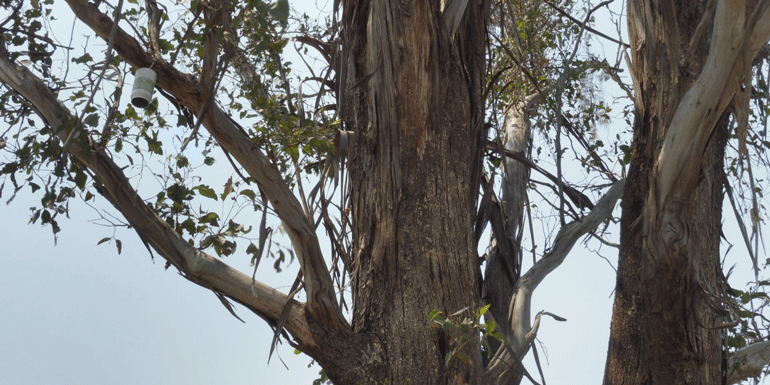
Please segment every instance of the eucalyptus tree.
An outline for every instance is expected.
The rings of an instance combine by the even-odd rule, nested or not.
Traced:
[[[260,316],[293,346],[315,359],[335,384],[386,383],[486,384],[537,381],[522,363],[536,336],[541,315],[530,315],[532,293],[547,274],[560,265],[578,239],[610,220],[617,200],[623,195],[618,283],[605,383],[720,383],[754,376],[765,364],[760,334],[736,328],[731,336],[745,339],[728,361],[725,329],[751,321],[756,314],[742,314],[722,275],[719,247],[725,168],[739,179],[752,144],[763,143],[750,127],[765,117],[750,114],[755,65],[761,64],[770,32],[768,1],[628,1],[629,44],[601,34],[631,53],[632,90],[619,77],[622,58],[613,65],[585,54],[584,37],[598,33],[591,26],[593,12],[609,3],[459,0],[413,1],[334,0],[328,23],[317,27],[289,17],[288,2],[207,0],[178,3],[66,0],[73,16],[107,46],[103,53],[86,43],[83,53],[51,36],[53,1],[5,1],[0,52],[4,129],[3,190],[44,195],[31,220],[51,226],[55,235],[73,197],[114,208],[146,246],[191,282],[213,291],[231,313],[234,301]],[[584,95],[595,87],[592,72],[615,79],[633,100],[633,143],[614,142],[615,158],[593,134],[610,109]],[[553,191],[554,239],[526,271],[522,267],[524,213],[534,206],[527,194],[536,190],[531,171],[544,175]],[[222,257],[242,255],[243,248],[256,269],[267,255],[276,257],[276,269],[289,254],[302,268],[289,293],[281,292],[226,264]],[[140,67],[157,73],[156,96],[144,109],[124,103],[124,82]],[[289,43],[327,63],[299,79],[283,54]],[[562,169],[568,151],[561,138],[579,143],[569,152],[595,181],[592,186],[568,184]],[[531,156],[535,126],[557,169],[549,173]],[[229,163],[233,172],[221,188],[202,178],[201,167]],[[291,245],[274,244],[267,214],[275,214]],[[137,187],[137,177],[146,171],[157,177],[159,188]],[[481,259],[478,251],[485,227],[492,228],[492,244]],[[736,122],[737,157],[727,151],[731,119]],[[231,212],[258,212],[256,223],[245,223]],[[218,213],[210,203],[223,201],[234,209]],[[332,246],[325,254],[319,240],[324,232]],[[752,220],[760,222],[759,204],[753,205]],[[307,301],[294,299],[301,290]]]

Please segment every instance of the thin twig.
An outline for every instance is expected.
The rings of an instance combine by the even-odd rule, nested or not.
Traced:
[[[112,61],[112,54],[115,38],[117,34],[119,21],[121,15],[123,0],[119,0],[117,7],[115,10],[115,18],[113,23],[111,32],[109,37],[105,63],[93,89],[93,90],[81,114],[72,130],[66,139],[62,147],[62,159],[66,157],[68,149],[75,135],[83,126],[83,120],[86,113],[87,113],[101,82],[105,75],[107,69]]]
[[[620,45],[626,48],[630,48],[629,44],[624,43],[588,26],[584,23],[575,18],[568,13],[558,7],[558,6],[547,0],[542,1],[555,10],[560,14],[565,17],[584,28],[588,31],[608,40]],[[613,1],[607,1],[599,5],[599,7],[610,3]]]

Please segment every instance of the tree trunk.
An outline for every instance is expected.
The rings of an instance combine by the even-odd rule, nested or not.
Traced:
[[[480,273],[473,228],[483,138],[484,24],[483,1],[469,1],[456,35],[450,36],[438,1],[343,1],[343,46],[346,53],[343,108],[343,119],[348,129],[356,133],[349,156],[352,210],[355,247],[352,288],[354,301],[353,329],[372,337],[379,362],[372,363],[365,379],[344,379],[344,373],[328,373],[337,383],[448,384],[478,384],[482,367],[478,342],[468,343],[463,350],[473,365],[456,358],[445,365],[445,358],[454,349],[452,335],[430,328],[429,313],[436,308],[448,314],[468,307],[471,314],[480,304]]]
[[[707,39],[711,30],[695,37],[695,31],[705,11],[707,1],[629,1],[629,28],[633,54],[632,70],[637,94],[633,144],[633,156],[623,197],[621,240],[610,343],[604,384],[723,384],[724,366],[723,330],[717,326],[726,321],[718,311],[724,291],[719,254],[724,150],[728,136],[728,113],[723,114],[706,145],[698,181],[693,193],[680,201],[679,228],[657,225],[650,210],[655,210],[658,183],[656,171],[668,165],[658,161],[667,131],[681,128],[671,126],[673,117],[686,92],[701,73],[707,56]],[[673,243],[666,232],[685,229]],[[680,62],[694,38],[694,54]]]

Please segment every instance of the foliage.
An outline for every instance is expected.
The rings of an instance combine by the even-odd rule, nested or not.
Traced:
[[[10,204],[18,194],[33,194],[41,202],[30,209],[30,223],[49,225],[54,235],[62,231],[62,221],[75,203],[91,206],[100,223],[114,228],[133,227],[113,211],[100,181],[82,163],[63,153],[66,137],[81,149],[94,149],[117,162],[153,212],[194,248],[223,257],[247,257],[255,271],[264,255],[274,258],[273,268],[279,272],[295,259],[295,251],[273,235],[285,232],[265,194],[209,131],[201,128],[212,105],[220,109],[255,144],[297,196],[316,229],[322,225],[331,242],[330,269],[341,304],[347,307],[353,250],[348,197],[350,186],[344,167],[348,131],[339,117],[340,32],[335,13],[327,21],[290,13],[288,0],[237,2],[219,25],[209,22],[220,14],[205,1],[196,0],[165,6],[152,1],[97,2],[100,11],[132,27],[126,32],[145,47],[157,63],[167,63],[203,84],[211,96],[202,111],[194,112],[169,93],[158,91],[148,108],[138,109],[125,101],[135,68],[109,46],[106,50],[90,32],[63,43],[52,32],[66,24],[53,1],[0,0],[0,53],[43,80],[75,117],[62,127],[52,127],[36,116],[35,108],[7,84],[0,91],[0,197]],[[528,183],[528,236],[521,227],[517,245],[532,254],[533,264],[544,256],[565,219],[579,220],[584,209],[565,198],[564,185],[595,201],[603,189],[625,175],[631,160],[632,102],[627,79],[621,79],[623,42],[610,41],[619,51],[613,64],[592,49],[608,40],[588,33],[595,21],[590,3],[576,0],[543,1],[493,2],[489,33],[485,120],[493,129],[488,139],[499,146],[503,141],[506,109],[521,108],[531,129],[526,157],[548,169],[560,183],[543,182],[538,175]],[[727,343],[733,349],[767,338],[769,326],[762,314],[767,301],[766,282],[759,280],[759,245],[765,212],[767,128],[767,58],[754,72],[753,108],[747,122],[745,140],[734,140],[727,161],[728,187],[736,192],[733,207],[754,264],[758,286],[732,291],[734,301],[725,306],[736,318]],[[488,305],[477,310],[463,309],[448,315],[436,308],[429,316],[431,327],[446,335],[446,367],[456,359],[469,362],[465,349],[479,342],[491,356],[490,339],[507,342],[495,321],[480,319],[490,310]],[[487,152],[485,168],[498,186],[504,169],[500,150]],[[613,230],[609,221],[588,247],[599,250],[618,246],[612,242]],[[119,253],[123,246],[115,230],[97,243],[114,241]],[[604,98],[609,83],[624,98],[619,101]],[[620,121],[623,127],[604,130],[611,121]],[[212,54],[206,49],[209,39],[215,40]],[[318,384],[329,380],[323,370]],[[522,257],[515,271],[522,272]]]
[[[4,38],[10,57],[21,62],[47,82],[83,120],[85,130],[79,141],[97,143],[115,158],[125,160],[134,179],[141,180],[146,175],[155,180],[157,187],[146,186],[142,190],[154,211],[192,244],[203,250],[210,249],[220,256],[233,255],[244,240],[253,263],[257,261],[259,241],[240,218],[266,210],[262,196],[251,179],[235,175],[224,179],[210,176],[221,160],[217,143],[205,130],[199,130],[200,118],[166,94],[159,94],[145,110],[126,104],[124,82],[130,82],[133,69],[116,54],[108,65],[104,60],[105,55],[88,42],[94,37],[85,35],[85,45],[74,47],[56,42],[50,37],[52,28],[66,22],[58,19],[53,1],[42,1],[33,6],[23,1],[3,1],[7,17],[3,23]],[[234,36],[227,35],[225,46],[234,51],[229,59],[224,54],[220,61],[230,63],[220,76],[231,79],[247,73],[251,82],[226,81],[220,83],[219,94],[223,97],[225,110],[243,122],[243,129],[265,150],[287,179],[293,181],[296,169],[318,161],[330,150],[335,124],[327,120],[324,115],[299,117],[294,109],[303,102],[292,99],[285,87],[290,82],[291,66],[281,55],[289,40],[285,30],[287,1],[271,5],[258,1],[244,2],[231,21]],[[127,226],[95,201],[100,194],[98,184],[93,182],[84,168],[61,155],[61,143],[50,136],[52,129],[70,131],[72,127],[49,128],[34,116],[34,110],[12,90],[7,89],[0,97],[5,128],[0,135],[4,140],[0,190],[1,197],[7,181],[11,188],[9,202],[25,188],[42,195],[40,207],[32,207],[31,223],[50,224],[54,234],[62,230],[58,219],[69,214],[70,199],[75,198],[90,205],[106,225]],[[192,1],[161,13],[158,57],[192,73],[200,72],[206,30],[200,1]],[[119,16],[132,24],[148,23],[148,10],[136,0],[129,0]],[[277,243],[274,249],[277,270],[292,252]],[[141,27],[134,31],[139,39],[151,41],[149,27]],[[103,12],[113,12],[111,4],[101,3]],[[98,90],[100,71],[105,71]],[[264,78],[284,81],[261,82]]]
[[[446,367],[449,367],[453,359],[459,359],[467,363],[472,364],[467,354],[463,350],[473,341],[480,341],[483,348],[487,353],[489,360],[494,353],[489,344],[489,337],[493,338],[505,344],[505,336],[498,330],[495,322],[490,320],[482,322],[481,318],[488,312],[490,305],[485,306],[473,312],[472,318],[468,308],[464,308],[447,316],[446,314],[438,309],[434,309],[429,315],[429,320],[433,323],[429,328],[438,329],[442,330],[448,337],[448,350],[444,358]]]

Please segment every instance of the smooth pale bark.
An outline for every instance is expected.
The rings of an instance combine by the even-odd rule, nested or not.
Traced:
[[[505,156],[504,161],[504,171],[502,181],[501,205],[504,216],[504,228],[498,231],[493,230],[493,237],[503,236],[507,239],[495,239],[495,245],[490,252],[485,268],[483,297],[486,302],[490,304],[490,312],[494,319],[502,321],[508,318],[508,305],[520,272],[516,271],[521,262],[519,239],[519,234],[523,220],[524,208],[527,202],[526,190],[529,180],[530,170],[528,166],[516,159]],[[529,127],[527,110],[531,107],[531,103],[539,94],[528,96],[524,101],[515,103],[506,109],[503,126],[504,136],[504,150],[518,154],[525,154],[528,145]],[[501,331],[506,334],[508,330],[508,322],[500,322]]]
[[[770,341],[762,341],[750,345],[737,351],[733,356],[731,356],[728,362],[729,373],[726,380],[726,384],[730,385],[739,383],[748,379],[761,376],[763,371],[766,366],[770,365]]]

